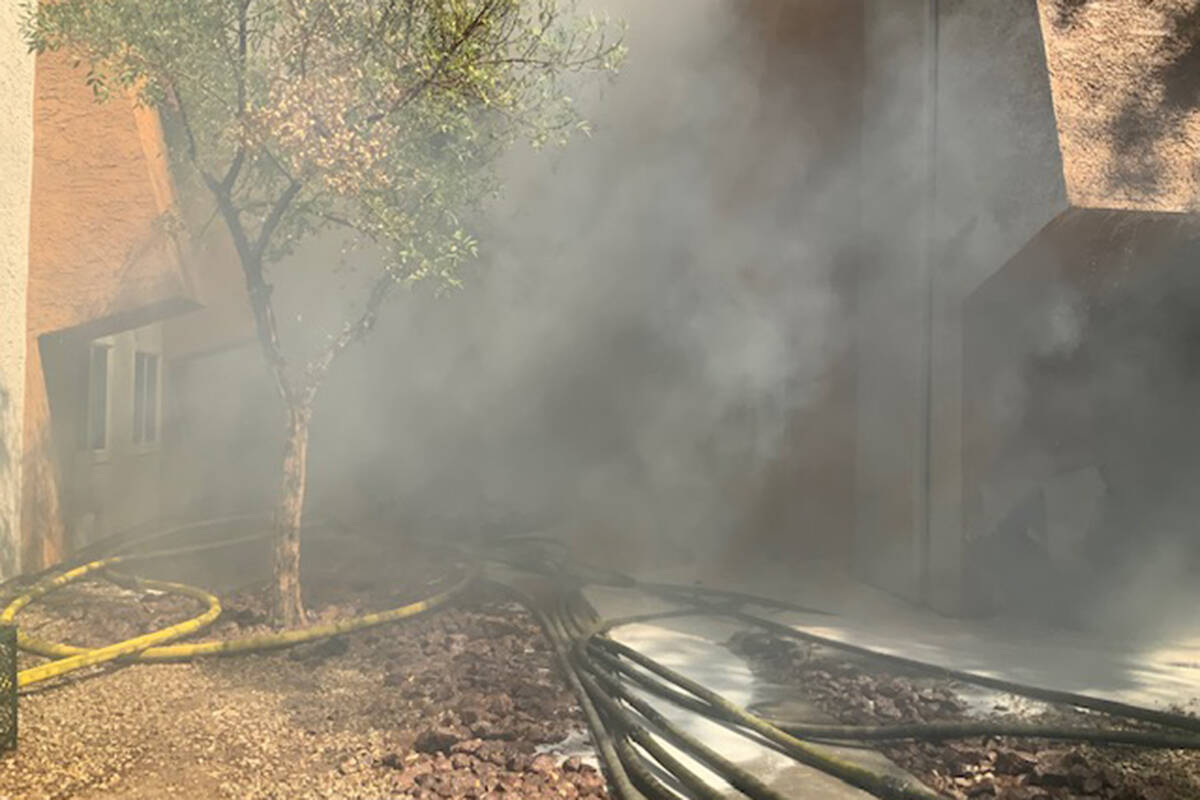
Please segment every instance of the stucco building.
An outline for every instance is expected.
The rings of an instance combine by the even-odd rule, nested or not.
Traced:
[[[171,358],[247,330],[232,324],[198,335],[187,326],[169,337],[162,323],[201,308],[212,270],[193,280],[197,262],[183,229],[158,114],[122,96],[98,104],[68,54],[25,55],[14,12],[0,21],[5,36],[4,97],[7,107],[4,142],[5,233],[0,371],[5,409],[0,465],[0,517],[3,522],[0,573],[46,567],[84,543],[159,520],[168,511],[163,504],[163,418],[169,407],[164,390]]]

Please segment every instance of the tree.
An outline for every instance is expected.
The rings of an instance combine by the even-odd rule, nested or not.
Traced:
[[[567,93],[572,74],[615,70],[623,51],[618,28],[605,19],[578,13],[575,0],[54,0],[26,5],[23,25],[31,51],[66,49],[89,66],[86,79],[101,102],[116,88],[173,115],[183,132],[187,159],[214,201],[240,262],[261,348],[286,411],[286,441],[275,521],[275,622],[291,628],[305,621],[300,589],[300,533],[305,493],[309,430],[314,398],[337,357],[370,332],[387,297],[396,287],[429,280],[446,289],[458,286],[461,264],[477,254],[477,243],[461,221],[499,188],[496,158],[521,138],[541,146],[587,128]],[[361,301],[312,356],[293,363],[281,345],[270,272],[305,240],[333,228],[343,229],[383,254]]]

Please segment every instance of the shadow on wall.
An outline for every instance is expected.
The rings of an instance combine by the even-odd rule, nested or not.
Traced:
[[[1054,21],[1057,28],[1068,30],[1073,29],[1079,24],[1081,15],[1085,7],[1094,0],[1055,0],[1054,6],[1056,15]]]
[[[1128,191],[1145,196],[1152,196],[1162,188],[1171,161],[1190,163],[1195,160],[1194,145],[1186,129],[1200,106],[1200,6],[1182,3],[1180,8],[1168,13],[1166,21],[1167,32],[1157,43],[1151,63],[1157,63],[1127,95],[1125,103],[1112,118],[1109,131],[1115,156],[1110,179],[1111,188]],[[1193,197],[1190,206],[1198,199]]]

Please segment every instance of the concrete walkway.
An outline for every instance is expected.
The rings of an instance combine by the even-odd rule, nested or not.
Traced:
[[[1200,602],[1185,604],[1195,611],[1185,615],[1177,614],[1171,625],[1159,625],[1160,618],[1148,619],[1144,631],[1111,636],[1058,629],[1031,620],[965,620],[940,616],[865,585],[824,564],[788,569],[786,576],[772,575],[765,569],[750,577],[702,581],[704,585],[743,591],[835,612],[838,617],[790,612],[766,612],[761,615],[810,632],[889,653],[952,668],[1056,690],[1075,692],[1147,708],[1200,712]],[[647,576],[657,580],[693,583],[693,575],[676,569]]]

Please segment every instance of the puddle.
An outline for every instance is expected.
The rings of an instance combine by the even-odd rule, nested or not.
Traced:
[[[599,770],[600,763],[590,736],[586,731],[577,731],[570,734],[566,739],[554,744],[538,745],[535,749],[536,754],[549,754],[562,758],[578,757],[581,761]]]
[[[761,689],[748,663],[719,643],[729,639],[724,625],[714,624],[713,636],[644,624],[623,626],[612,634],[614,638],[707,687],[733,702],[744,707],[758,699]],[[672,722],[733,762],[752,768],[759,777],[768,782],[792,764],[791,759],[762,746],[720,724],[647,694],[639,693],[641,698],[651,703]],[[713,787],[732,790],[723,779],[686,754],[663,741],[668,750]],[[694,621],[686,627],[700,628],[704,622]]]
[[[1018,695],[1010,694],[968,684],[957,684],[953,687],[955,692],[967,706],[966,712],[973,716],[992,716],[996,714],[1014,714],[1020,716],[1033,716],[1052,710],[1052,706],[1044,702]]]

